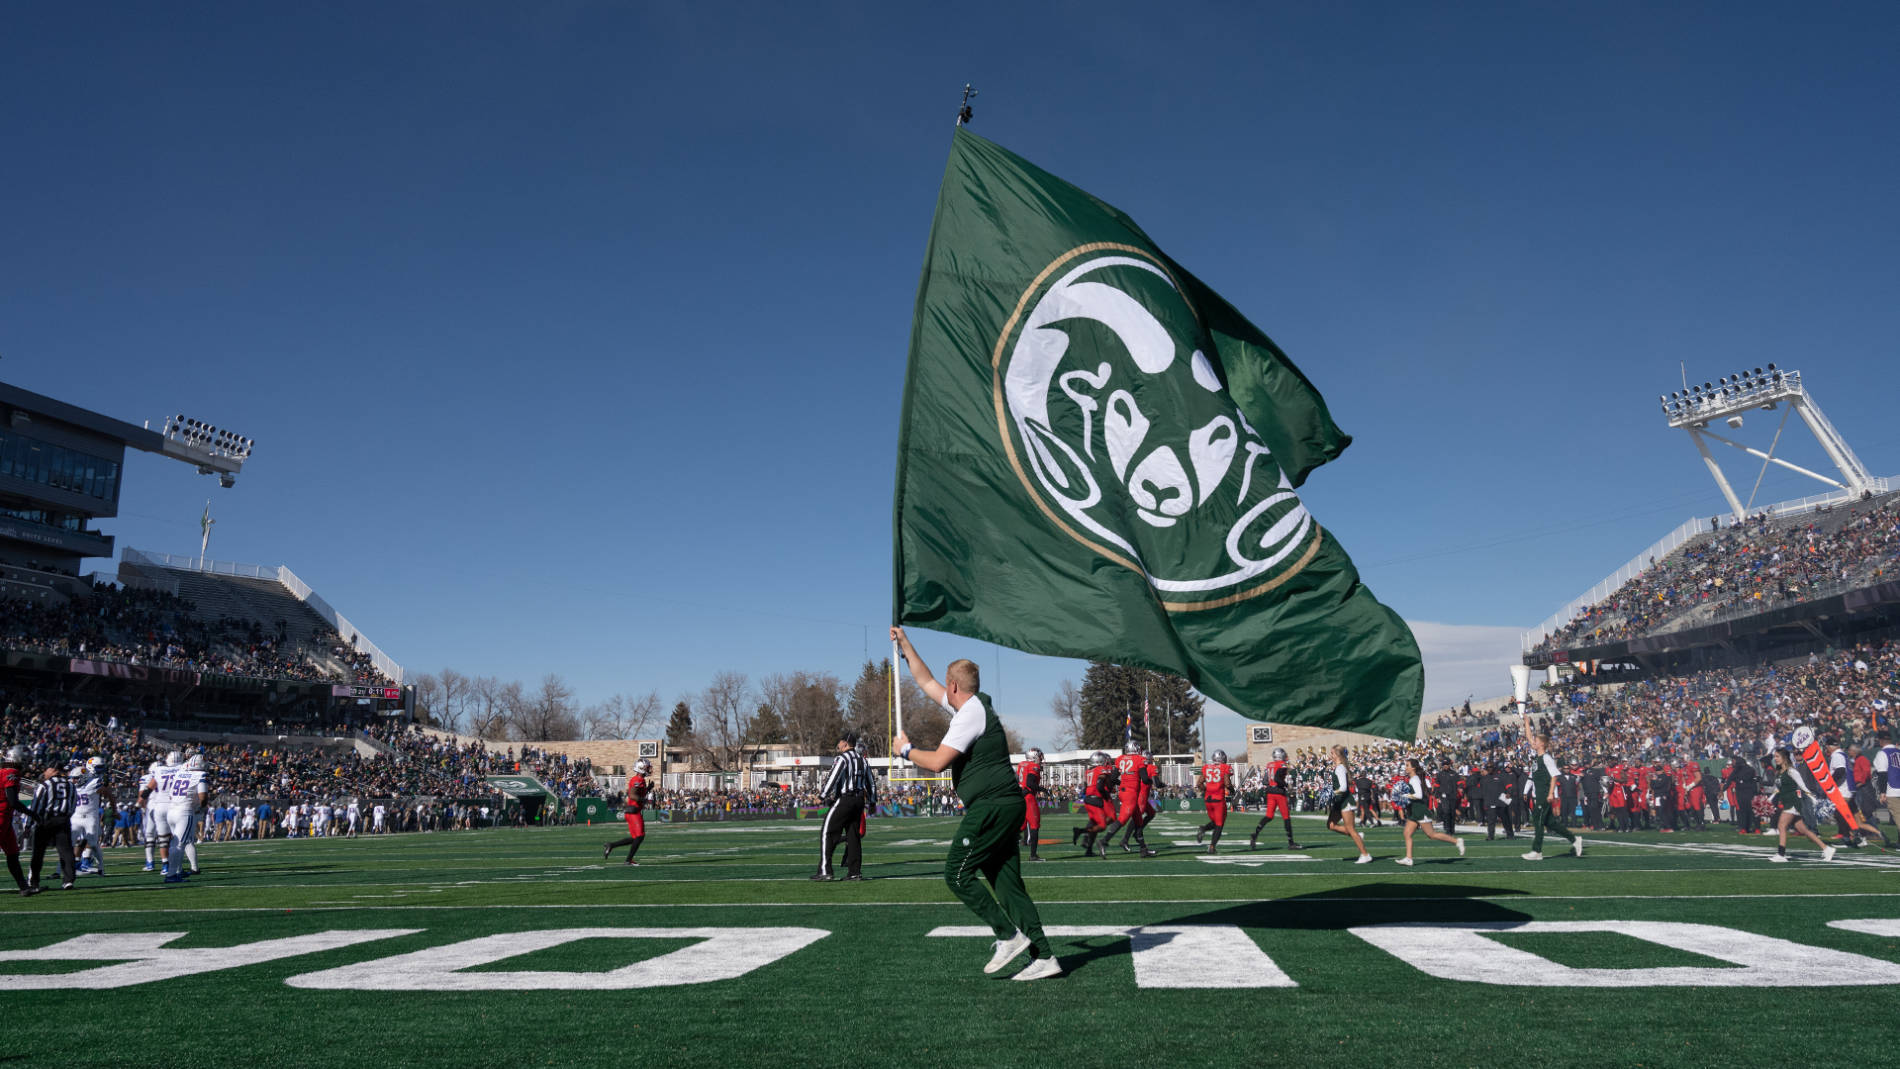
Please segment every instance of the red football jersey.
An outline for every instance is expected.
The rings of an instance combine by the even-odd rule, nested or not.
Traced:
[[[1232,781],[1233,771],[1229,763],[1205,765],[1202,770],[1204,796],[1211,801],[1221,801],[1225,799]]]
[[[0,818],[6,818],[9,813],[9,806],[7,801],[8,789],[17,786],[20,781],[19,770],[9,767],[0,767]]]
[[[641,812],[644,806],[644,802],[649,792],[649,786],[644,776],[636,773],[628,778],[625,795],[625,807],[628,812]]]
[[[1113,765],[1108,765],[1092,766],[1088,771],[1085,783],[1085,795],[1099,797],[1103,794],[1100,782],[1104,776],[1113,775]]]
[[[1286,762],[1276,760],[1267,765],[1268,773],[1266,781],[1266,792],[1273,794],[1288,794],[1286,779],[1287,775]]]
[[[1146,766],[1146,759],[1138,754],[1123,754],[1116,758],[1114,766],[1120,774],[1120,790],[1122,794],[1132,795],[1138,793],[1140,788],[1139,775]]]
[[[1017,767],[1017,776],[1020,787],[1028,794],[1031,790],[1031,777],[1040,777],[1041,763],[1026,760]]]

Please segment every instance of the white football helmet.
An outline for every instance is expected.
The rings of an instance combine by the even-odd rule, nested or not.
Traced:
[[[169,767],[177,767],[183,762],[183,756],[180,751],[174,750],[166,755],[164,764]]]
[[[650,774],[652,766],[650,760],[642,758],[636,761],[633,767],[636,773],[644,776]]]
[[[1226,752],[1222,749],[1216,749],[1212,752],[1211,759],[1212,763],[1219,764],[1226,763],[1228,759]]]
[[[164,767],[162,763],[158,761],[153,761],[148,768],[148,775],[156,776]]]
[[[105,759],[99,755],[94,755],[89,757],[85,763],[85,769],[88,774],[99,774],[105,768]]]
[[[81,777],[85,774],[85,767],[82,765],[73,765],[66,773],[67,778],[73,779],[77,779]]]
[[[204,757],[200,754],[193,754],[185,761],[185,769],[196,771],[204,769]]]

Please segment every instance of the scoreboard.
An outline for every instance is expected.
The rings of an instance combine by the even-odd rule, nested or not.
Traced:
[[[403,700],[401,687],[354,684],[336,684],[331,687],[333,697],[364,699],[398,702]]]

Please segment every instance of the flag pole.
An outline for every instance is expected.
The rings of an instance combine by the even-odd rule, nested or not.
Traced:
[[[901,688],[897,667],[901,654],[899,643],[892,641],[891,680],[892,707],[895,719],[895,730],[890,737],[893,744],[897,735],[903,733],[901,698]],[[892,759],[898,757],[893,746],[889,755]]]

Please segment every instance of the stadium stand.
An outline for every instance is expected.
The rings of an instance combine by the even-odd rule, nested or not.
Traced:
[[[1891,494],[1864,502],[1792,517],[1759,514],[1740,524],[1697,536],[1533,646],[1533,653],[1592,648],[1634,637],[1672,633],[1891,581],[1900,562],[1900,495]]]

